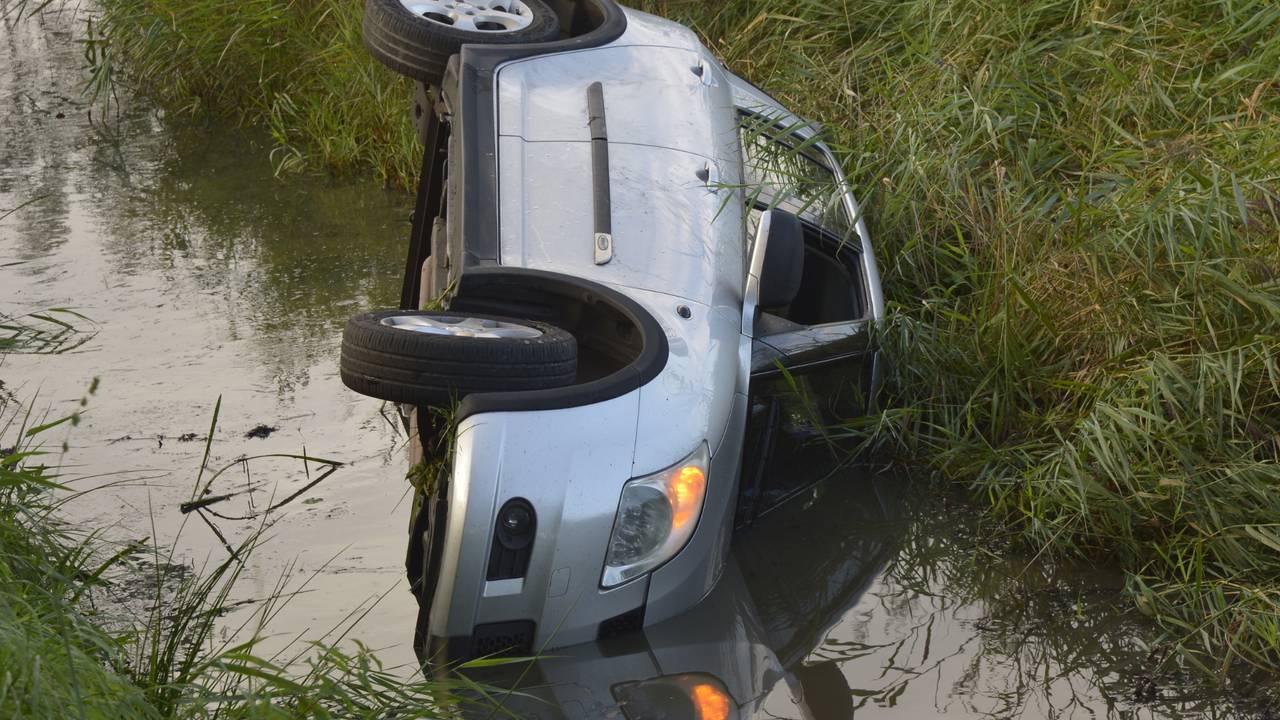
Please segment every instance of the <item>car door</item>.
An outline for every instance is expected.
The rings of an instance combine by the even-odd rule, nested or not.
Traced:
[[[875,370],[875,350],[870,334],[872,316],[861,247],[841,176],[831,167],[830,154],[815,140],[775,124],[762,126],[752,117],[743,126],[744,185],[748,217],[748,244],[755,236],[756,221],[763,211],[777,208],[799,216],[804,229],[805,253],[800,293],[787,308],[763,308],[755,324],[748,424],[737,523],[748,526],[756,517],[827,476],[846,460],[848,449],[830,442],[825,429],[869,411]]]

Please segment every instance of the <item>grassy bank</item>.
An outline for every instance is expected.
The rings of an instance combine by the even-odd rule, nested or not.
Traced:
[[[398,672],[384,669],[373,654],[359,646],[353,651],[318,645],[291,649],[287,655],[264,655],[256,651],[257,640],[230,642],[217,639],[218,622],[244,563],[232,559],[200,575],[163,578],[131,565],[152,555],[168,564],[164,553],[145,547],[118,550],[92,535],[60,525],[50,494],[52,479],[28,445],[0,453],[0,666],[0,717],[34,720],[74,717],[129,720],[223,718],[230,720],[338,718],[433,718],[449,716],[457,687],[441,682],[406,682]],[[113,584],[129,583],[135,596],[153,583],[154,603],[130,619],[120,616],[133,608],[114,605]],[[276,601],[267,600],[257,617],[267,620]],[[254,547],[247,543],[236,550],[246,560]]]
[[[925,466],[972,491],[1000,527],[1051,553],[1107,559],[1129,570],[1132,598],[1175,636],[1201,649],[1211,670],[1242,662],[1280,668],[1280,197],[1280,7],[1269,0],[1003,0],[981,3],[964,0],[729,0],[718,2],[643,0],[644,8],[691,24],[734,69],[827,126],[863,201],[894,315],[882,337],[890,355],[893,408],[871,424],[880,449]],[[417,159],[405,111],[409,87],[368,60],[359,44],[359,2],[263,0],[234,4],[164,0],[102,0],[107,51],[100,66],[151,90],[175,107],[270,125],[282,165],[375,170],[392,185],[410,182]]]
[[[143,541],[114,543],[93,530],[60,522],[59,506],[73,496],[68,480],[54,471],[59,462],[54,436],[77,424],[79,414],[36,424],[29,409],[0,382],[0,669],[0,717],[33,720],[68,718],[141,720],[221,718],[239,720],[306,718],[434,718],[454,715],[460,685],[447,682],[406,682],[401,672],[385,669],[362,645],[349,649],[319,644],[294,645],[269,655],[259,652],[259,639],[270,633],[270,620],[293,587],[278,586],[241,629],[225,640],[220,619],[232,605],[232,593],[261,536],[253,533],[230,556],[199,571],[164,571],[184,567],[169,552]],[[0,316],[0,368],[7,353],[58,352],[85,342],[88,336],[67,321],[76,315],[59,311],[17,318]],[[80,405],[91,405],[96,382]]]
[[[102,0],[100,20],[89,24],[87,54],[93,67],[92,87],[104,100],[114,87],[145,90],[181,115],[201,120],[215,117],[268,127],[275,141],[272,157],[281,170],[324,168],[336,173],[373,172],[391,187],[408,188],[416,178],[421,156],[408,116],[408,99],[412,97],[412,84],[385,70],[368,56],[361,43],[361,3],[344,0],[254,0],[232,3],[167,0]]]
[[[649,8],[693,24],[728,62],[796,108],[829,124],[865,206],[895,316],[883,336],[892,358],[893,410],[875,420],[879,445],[971,488],[1000,522],[1046,551],[1112,559],[1130,571],[1132,597],[1177,636],[1199,645],[1211,665],[1280,663],[1280,270],[1280,7],[1271,2],[972,2],[931,0],[783,3],[742,0],[726,3],[649,2]]]

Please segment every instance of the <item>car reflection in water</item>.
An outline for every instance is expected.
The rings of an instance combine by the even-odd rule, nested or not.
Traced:
[[[844,469],[771,511],[749,527],[738,529],[732,559],[712,593],[692,610],[676,618],[612,640],[561,649],[536,662],[466,671],[471,680],[514,693],[493,697],[504,706],[495,716],[534,718],[624,718],[628,720],[723,720],[786,716],[804,718],[852,718],[853,696],[835,660],[813,662],[810,656],[830,630],[859,599],[896,552],[903,498],[901,478],[854,469]],[[495,708],[487,707],[477,715],[489,715]]]

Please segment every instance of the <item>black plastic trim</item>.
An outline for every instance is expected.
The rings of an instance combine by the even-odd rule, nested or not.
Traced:
[[[537,526],[537,517],[535,509],[529,501],[523,498],[514,498],[507,501],[498,512],[494,522],[495,529],[490,551],[486,581],[494,581],[521,578],[525,576],[532,555]],[[507,512],[523,511],[527,519],[527,526],[517,531],[513,531],[504,524],[503,520]]]
[[[451,219],[451,232],[459,233],[463,241],[463,266],[495,264],[499,262],[497,151],[497,112],[494,83],[496,68],[505,62],[534,56],[599,47],[614,41],[626,31],[627,23],[623,9],[613,0],[580,0],[580,4],[593,6],[605,16],[601,24],[586,34],[547,43],[512,45],[464,45],[459,56],[458,83],[458,102],[455,108],[454,131],[460,133],[461,159],[458,163],[461,212]]]
[[[533,641],[537,626],[533,621],[523,620],[476,625],[470,638],[470,650],[467,654],[468,659],[480,657],[498,657],[527,656],[533,654]]]
[[[424,644],[420,656],[427,664],[438,669],[455,668],[459,664],[485,656],[504,657],[521,657],[533,655],[533,640],[536,634],[536,623],[530,620],[511,621],[476,625],[470,635],[442,637],[431,636]]]
[[[612,234],[610,172],[607,125],[602,83],[596,81],[587,88],[588,122],[591,140],[594,228],[596,234]]]
[[[598,624],[597,641],[602,642],[632,635],[640,634],[643,629],[647,605],[643,603],[637,607],[607,619]]]
[[[462,399],[455,414],[455,423],[481,413],[553,410],[594,404],[616,398],[638,389],[653,379],[665,368],[669,355],[669,346],[665,331],[654,317],[635,301],[607,286],[577,277],[546,271],[512,267],[489,266],[465,268],[461,277],[458,292],[449,307],[456,311],[479,311],[489,307],[483,301],[484,296],[502,296],[504,287],[533,286],[544,292],[591,301],[606,303],[633,323],[641,334],[641,352],[631,363],[609,375],[590,382],[545,390],[471,394]]]
[[[423,140],[423,154],[411,231],[400,304],[400,309],[418,309],[420,305],[421,281],[424,264],[431,255],[431,239],[432,225],[435,218],[443,214],[444,178],[449,138],[449,126],[441,121],[431,109],[427,108],[424,116],[419,122],[421,136]]]

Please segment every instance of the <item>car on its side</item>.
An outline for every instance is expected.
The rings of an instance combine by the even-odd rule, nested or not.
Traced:
[[[688,28],[605,0],[366,0],[365,43],[375,58],[418,82],[414,111],[424,156],[400,308],[352,317],[344,334],[341,377],[354,391],[402,405],[412,431],[417,497],[406,566],[420,606],[419,649],[424,658],[450,661],[508,651],[528,653],[610,637],[672,618],[707,597],[723,571],[733,531],[817,480],[831,449],[816,440],[824,424],[867,412],[882,372],[871,329],[884,313],[877,266],[856,200],[818,129],[721,65]]]

